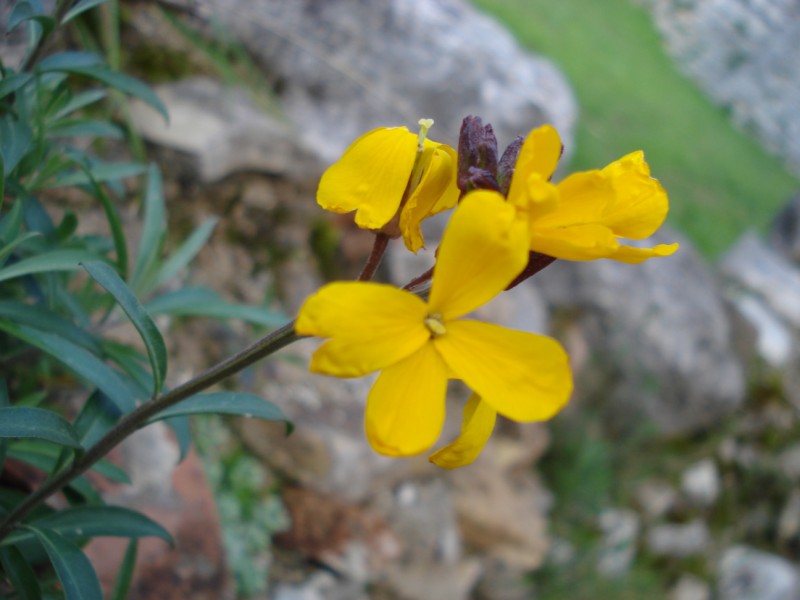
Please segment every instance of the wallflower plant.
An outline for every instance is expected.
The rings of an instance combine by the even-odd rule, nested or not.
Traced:
[[[435,267],[405,287],[412,289],[432,277],[428,302],[405,290],[367,282],[333,283],[322,288],[302,305],[296,325],[296,333],[330,338],[313,354],[311,371],[341,377],[357,377],[381,370],[368,396],[365,421],[366,437],[377,452],[390,456],[409,456],[425,451],[436,442],[445,418],[446,380],[460,379],[476,392],[465,405],[461,436],[429,457],[432,462],[449,469],[473,462],[491,434],[497,412],[516,421],[540,421],[552,417],[566,404],[573,385],[566,353],[554,339],[460,318],[558,258],[578,261],[605,258],[631,263],[674,253],[678,244],[641,248],[624,245],[621,239],[645,239],[661,225],[668,211],[667,194],[651,175],[642,153],[636,151],[600,170],[574,174],[556,185],[550,182],[563,149],[556,129],[544,125],[513,144],[498,160],[496,140],[490,125],[483,126],[479,118],[467,117],[462,125],[456,174],[442,161],[425,160],[423,139],[431,123],[423,121],[415,160],[405,134],[378,129],[358,139],[320,180],[319,205],[340,212],[356,211],[356,224],[373,230],[419,206],[426,206],[411,219],[417,233],[421,219],[451,205],[454,184],[462,197],[439,246]],[[405,237],[407,247],[415,252],[421,236]],[[393,141],[383,151],[373,146],[379,138]],[[409,209],[406,198],[425,198]],[[424,188],[423,181],[438,181],[437,185]]]
[[[135,562],[136,539],[143,535],[170,536],[158,524],[123,508],[102,506],[102,500],[89,493],[61,511],[75,532],[56,531],[59,511],[46,501],[69,486],[76,493],[75,482],[132,433],[154,421],[210,412],[249,415],[282,421],[282,411],[264,400],[242,392],[200,393],[306,335],[328,338],[312,356],[311,371],[339,377],[357,377],[380,372],[366,400],[365,437],[378,453],[397,458],[426,452],[436,444],[444,423],[448,380],[459,380],[473,391],[463,408],[461,434],[432,453],[429,460],[444,468],[462,467],[474,461],[490,438],[498,414],[521,423],[551,419],[570,400],[572,377],[567,355],[557,340],[467,318],[468,314],[559,258],[584,261],[604,258],[633,263],[674,253],[677,244],[640,248],[625,244],[625,239],[644,240],[659,228],[668,210],[667,194],[651,174],[641,152],[634,152],[600,170],[574,174],[555,184],[551,180],[561,154],[561,142],[554,128],[546,125],[513,142],[500,157],[492,129],[473,116],[464,120],[457,150],[426,138],[433,121],[422,119],[418,136],[401,127],[375,129],[356,140],[321,179],[316,200],[322,207],[337,213],[355,212],[356,225],[375,232],[375,245],[358,281],[329,283],[305,301],[295,322],[287,323],[227,359],[172,389],[166,388],[166,345],[150,313],[158,302],[141,303],[135,295],[153,293],[145,268],[160,245],[163,211],[158,171],[151,167],[145,202],[145,234],[130,277],[125,238],[115,209],[90,161],[76,161],[84,171],[59,175],[61,187],[82,181],[107,209],[116,259],[91,246],[84,253],[70,249],[56,260],[48,245],[76,228],[47,226],[43,232],[23,231],[22,204],[42,212],[33,194],[46,178],[34,176],[42,157],[52,161],[42,171],[51,175],[74,159],[75,153],[42,146],[49,136],[34,133],[47,119],[24,120],[29,111],[13,107],[40,100],[44,111],[58,108],[46,94],[70,92],[69,73],[115,82],[163,111],[163,106],[145,85],[109,71],[86,53],[65,53],[57,61],[41,59],[43,35],[36,38],[21,73],[0,66],[0,125],[16,134],[0,140],[0,239],[4,244],[4,281],[26,278],[32,285],[15,287],[15,311],[0,316],[0,329],[19,346],[27,344],[57,359],[90,385],[84,408],[71,422],[56,411],[16,404],[15,389],[0,378],[0,467],[20,440],[38,439],[61,446],[44,481],[29,493],[0,502],[0,574],[18,593],[38,584],[24,545],[35,537],[43,545],[68,599],[102,598],[98,578],[78,544],[83,526],[132,539],[120,580],[129,579]],[[56,272],[77,270],[80,264],[108,295],[106,306],[116,302],[142,337],[150,365],[149,373],[130,357],[86,338],[71,320],[72,308],[54,316],[36,304],[28,290],[53,290]],[[370,282],[390,240],[401,238],[412,253],[425,246],[420,225],[425,218],[455,208],[439,247],[434,267],[402,287]],[[17,22],[64,23],[101,2],[63,3],[54,18],[28,11],[26,2],[18,2]],[[103,97],[90,90],[72,99],[74,108]],[[106,399],[115,404],[114,413],[99,418]]]

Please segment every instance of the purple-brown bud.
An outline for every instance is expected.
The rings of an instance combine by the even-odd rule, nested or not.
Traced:
[[[458,147],[458,171],[457,184],[462,193],[477,189],[498,189],[497,181],[498,155],[497,141],[491,125],[483,125],[481,118],[476,116],[466,116],[463,121],[460,132]]]

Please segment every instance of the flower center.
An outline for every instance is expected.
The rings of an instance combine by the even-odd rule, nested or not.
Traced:
[[[428,328],[432,335],[432,337],[436,337],[442,335],[446,333],[446,329],[444,325],[441,320],[441,315],[436,314],[432,315],[429,315],[424,321],[425,326]]]

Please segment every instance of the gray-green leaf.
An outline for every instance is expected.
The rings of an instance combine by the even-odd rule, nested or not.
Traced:
[[[0,438],[31,439],[38,439],[77,449],[81,448],[80,442],[69,422],[55,412],[41,408],[14,406],[0,407]]]
[[[157,327],[148,313],[127,285],[112,268],[102,261],[85,262],[83,266],[96,281],[113,296],[139,333],[146,347],[152,370],[154,382],[153,394],[157,395],[162,388],[167,368],[167,353],[164,341]]]

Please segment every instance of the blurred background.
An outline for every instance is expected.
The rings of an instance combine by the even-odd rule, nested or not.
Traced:
[[[482,457],[471,467],[444,473],[420,458],[393,462],[373,454],[362,432],[363,405],[371,380],[342,381],[307,375],[307,360],[318,342],[307,340],[237,378],[235,385],[280,404],[297,428],[287,439],[279,426],[247,420],[198,420],[195,437],[206,472],[194,455],[176,469],[149,451],[172,442],[145,437],[127,446],[135,490],[114,498],[155,514],[177,535],[176,551],[151,546],[140,557],[134,597],[450,600],[584,599],[781,600],[800,598],[800,195],[800,7],[795,0],[455,0],[161,0],[118,2],[119,20],[105,7],[61,42],[77,48],[99,43],[113,64],[153,85],[170,112],[170,123],[137,101],[119,109],[138,157],[157,161],[164,173],[171,230],[178,240],[212,214],[221,220],[186,281],[211,286],[231,300],[269,305],[289,316],[324,281],[355,276],[371,248],[372,235],[354,228],[351,217],[323,214],[314,201],[317,179],[351,141],[370,128],[435,119],[431,138],[455,145],[462,117],[475,113],[494,126],[502,145],[546,122],[557,125],[566,147],[559,175],[603,166],[639,148],[670,195],[671,213],[656,241],[682,243],[677,255],[635,266],[603,261],[581,264],[560,261],[480,311],[481,318],[558,337],[570,352],[578,386],[568,409],[548,424],[501,423]],[[254,333],[243,324],[184,319],[169,338],[173,383],[242,347]],[[428,249],[415,256],[393,246],[379,278],[401,285],[430,266],[444,222],[432,220],[427,231]],[[125,548],[94,545],[97,565]],[[458,415],[466,391],[453,385],[451,415]],[[7,38],[3,62],[10,63],[15,41]],[[456,435],[454,420],[442,440]]]

